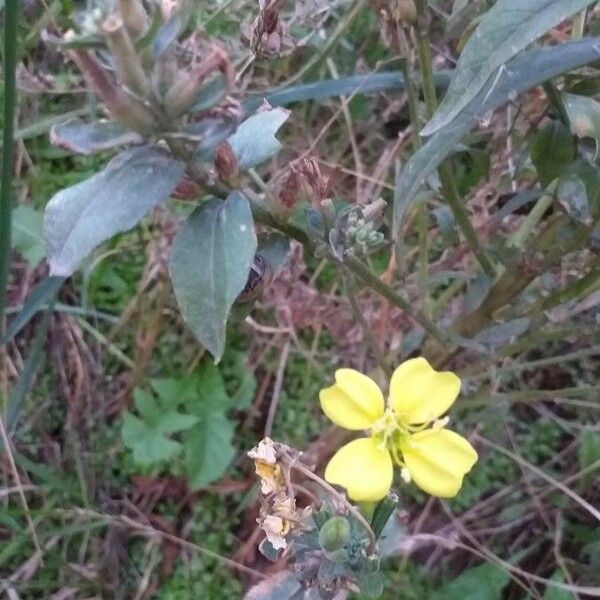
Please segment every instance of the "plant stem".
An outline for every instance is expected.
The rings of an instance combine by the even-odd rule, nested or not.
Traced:
[[[410,303],[394,290],[378,278],[370,269],[354,256],[347,256],[344,263],[359,279],[371,289],[385,298],[392,304],[396,306],[405,312],[410,316],[441,344],[446,345],[453,345],[449,340],[448,335],[442,330],[430,319],[422,313],[414,311]]]
[[[453,214],[457,224],[484,272],[491,277],[495,277],[495,267],[485,252],[479,241],[477,234],[471,222],[468,214],[459,195],[453,176],[452,169],[448,163],[444,162],[438,167],[438,171],[444,195]],[[429,39],[427,28],[423,23],[425,19],[420,17],[419,24],[414,29],[417,45],[422,80],[422,84],[428,116],[432,117],[437,107],[437,98]]]
[[[361,326],[376,361],[387,377],[391,377],[391,371],[386,364],[385,358],[377,340],[376,339],[369,324],[366,320],[357,302],[351,287],[352,284],[349,277],[345,276],[343,277],[345,286],[346,294],[350,303],[354,316]]]
[[[2,161],[0,181],[0,338],[3,337],[5,325],[4,315],[5,311],[11,249],[11,229],[13,146],[14,118],[16,89],[15,74],[17,35],[18,0],[6,0],[4,20],[4,49],[3,53],[4,89],[3,132]]]

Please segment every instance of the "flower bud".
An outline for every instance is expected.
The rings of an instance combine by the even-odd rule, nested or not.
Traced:
[[[215,167],[221,181],[228,184],[235,185],[238,178],[239,172],[238,162],[231,147],[227,141],[223,141],[218,146],[215,152]]]
[[[396,17],[398,22],[402,22],[406,23],[410,25],[414,25],[417,20],[417,12],[414,0],[397,0],[396,13]]]
[[[115,84],[97,61],[89,52],[82,50],[73,50],[67,54],[79,68],[89,88],[99,97],[114,120],[131,129],[145,136],[151,133],[155,127],[155,118],[149,108]]]
[[[319,532],[319,543],[322,549],[327,552],[334,552],[340,550],[350,541],[351,533],[351,529],[349,521],[345,517],[339,516],[334,516],[324,523]]]
[[[185,174],[181,180],[180,180],[172,193],[172,197],[181,200],[196,200],[202,191],[201,187],[193,180],[187,176]]]
[[[102,30],[107,44],[114,58],[116,71],[119,78],[120,82],[135,94],[144,97],[149,97],[150,91],[150,86],[149,81],[145,74],[139,57],[135,50],[133,43],[120,16],[113,14],[108,17],[103,23]]]
[[[141,0],[118,0],[119,12],[128,31],[132,36],[137,37],[142,35],[148,30],[149,24],[148,16],[142,4]]]
[[[169,117],[175,118],[180,116],[188,110],[194,103],[202,86],[205,82],[208,76],[218,70],[222,72],[230,84],[234,81],[234,73],[226,51],[218,45],[214,45],[211,53],[201,62],[192,69],[182,74],[167,93],[164,100],[165,111]]]

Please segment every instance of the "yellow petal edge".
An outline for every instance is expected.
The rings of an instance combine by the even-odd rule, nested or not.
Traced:
[[[345,488],[350,499],[359,502],[374,502],[383,498],[390,490],[393,478],[393,465],[389,452],[385,449],[381,449],[377,443],[371,438],[362,438],[352,441],[340,448],[332,458],[325,469],[325,480],[332,484],[338,485]]]
[[[430,422],[444,415],[456,399],[460,391],[461,383],[457,375],[449,371],[443,372],[436,371],[423,357],[407,360],[396,368],[390,382],[390,395],[391,405],[396,414],[411,424],[418,424]]]
[[[343,368],[337,370],[335,374],[336,382],[333,386],[321,390],[319,396],[322,409],[328,418],[339,426],[349,430],[362,430],[371,427],[376,420],[383,415],[385,406],[383,395],[376,383],[366,375],[352,369]]]

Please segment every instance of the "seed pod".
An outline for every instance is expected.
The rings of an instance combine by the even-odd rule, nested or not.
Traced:
[[[334,552],[340,550],[349,542],[351,535],[351,530],[349,521],[345,517],[339,516],[334,516],[324,523],[319,532],[319,542],[322,549],[327,552]]]

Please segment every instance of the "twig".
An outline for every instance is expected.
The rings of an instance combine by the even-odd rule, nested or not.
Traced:
[[[282,350],[277,372],[271,401],[265,426],[264,437],[270,437],[272,430],[274,420],[278,405],[283,382],[283,379],[288,360],[291,343],[289,339],[285,343]]]
[[[11,448],[10,441],[7,434],[1,414],[0,416],[0,438],[4,447],[9,465],[14,481],[15,486],[17,487],[20,500],[31,535],[36,551],[42,556],[43,552],[41,548],[25,495]]]

